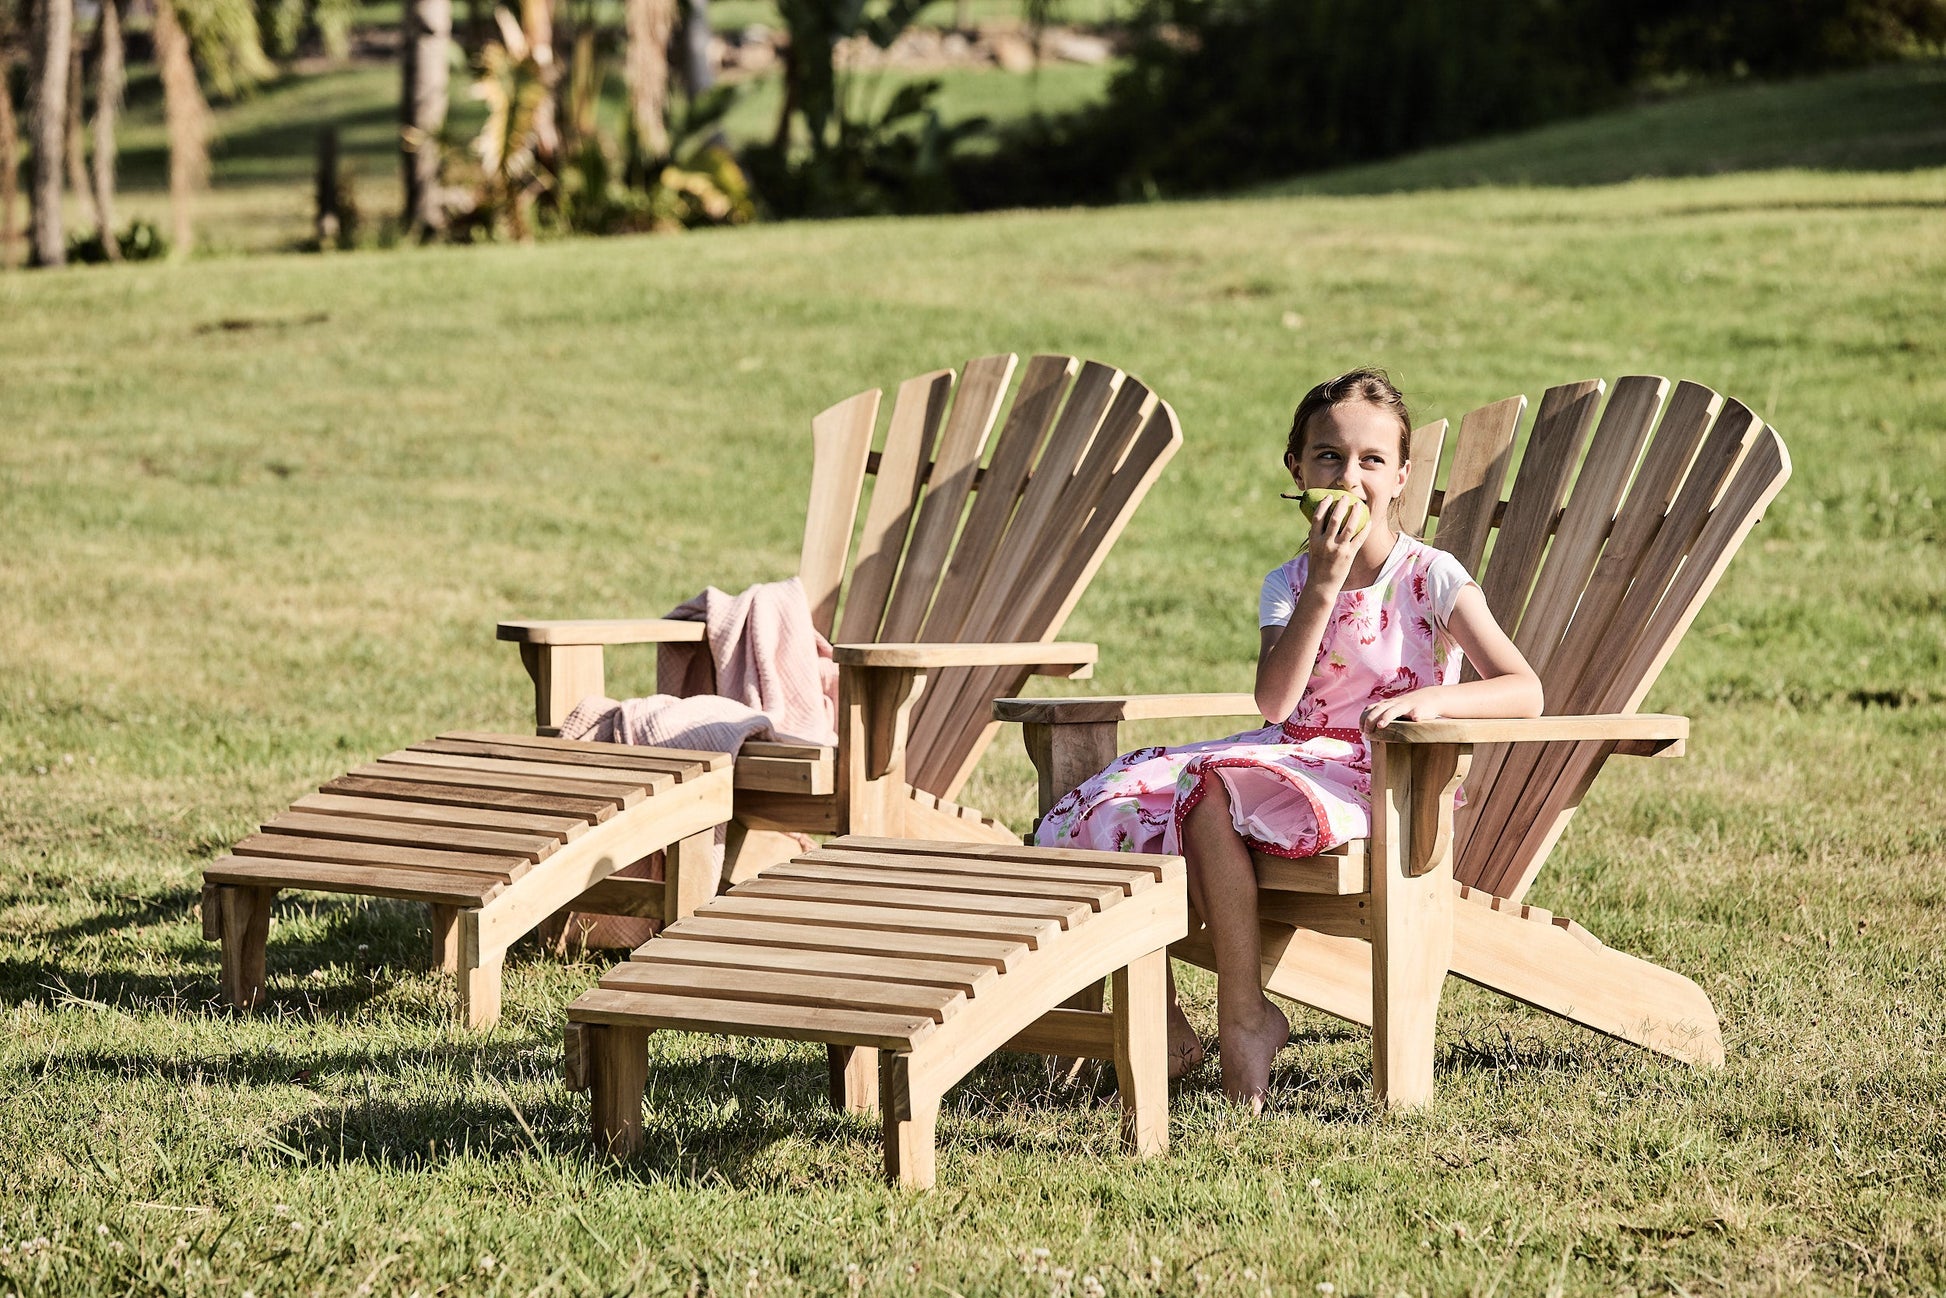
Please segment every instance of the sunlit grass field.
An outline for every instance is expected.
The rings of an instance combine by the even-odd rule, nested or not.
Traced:
[[[0,1293],[36,1294],[1184,1294],[1903,1293],[1946,1287],[1946,958],[1946,439],[1946,169],[1789,171],[1626,183],[1252,199],[1096,211],[774,226],[683,237],[266,258],[0,276],[0,1167]],[[1358,362],[1386,364],[1426,418],[1570,379],[1646,372],[1697,379],[1745,400],[1784,434],[1797,469],[1647,702],[1695,718],[1687,760],[1611,764],[1532,896],[1616,946],[1693,975],[1724,1017],[1728,1066],[1694,1073],[1450,982],[1430,1109],[1383,1117],[1368,1103],[1369,1038],[1322,1016],[1300,1015],[1263,1121],[1227,1109],[1207,1072],[1175,1092],[1170,1157],[1138,1165],[1117,1154],[1110,1076],[1057,1085],[1035,1060],[1003,1059],[947,1097],[937,1192],[915,1197],[879,1185],[876,1129],[822,1107],[822,1056],[806,1048],[665,1034],[653,1038],[645,1154],[617,1168],[588,1157],[585,1101],[558,1080],[563,1008],[603,967],[514,950],[502,1025],[480,1037],[450,1027],[451,986],[428,969],[422,917],[398,904],[285,894],[271,931],[269,1011],[241,1021],[214,1006],[216,959],[196,917],[200,865],[273,811],[356,761],[446,727],[521,728],[532,696],[496,618],[659,612],[710,582],[733,589],[793,570],[814,412],[858,389],[999,350],[1064,350],[1121,363],[1176,405],[1187,440],[1082,601],[1066,634],[1102,645],[1096,692],[1246,688],[1258,580],[1296,544],[1276,468],[1290,405],[1309,382]],[[1032,781],[1015,735],[1002,733],[966,799],[1024,826]],[[614,689],[647,691],[651,658],[615,653]],[[1211,984],[1188,980],[1192,1018],[1213,1031]]]

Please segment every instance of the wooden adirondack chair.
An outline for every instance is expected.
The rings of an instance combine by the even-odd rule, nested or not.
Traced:
[[[1143,385],[1111,366],[1055,355],[1034,356],[1025,366],[991,456],[982,458],[1016,369],[1015,355],[970,360],[957,382],[951,369],[923,373],[901,384],[881,449],[871,449],[882,393],[870,389],[833,406],[812,420],[814,458],[800,570],[817,628],[834,642],[841,671],[839,741],[836,749],[747,743],[734,768],[736,878],[775,858],[776,842],[751,847],[750,832],[848,833],[1018,843],[1018,835],[953,801],[999,725],[989,715],[993,698],[1017,691],[1031,673],[1085,677],[1096,657],[1095,645],[1053,641],[1105,556],[1181,438],[1175,413]],[[536,688],[536,725],[551,734],[581,697],[602,693],[605,645],[702,640],[701,623],[651,619],[502,622],[498,638],[517,642]],[[876,475],[861,531],[856,522],[866,477]]]
[[[1680,756],[1688,721],[1635,711],[1746,535],[1790,474],[1783,441],[1747,408],[1694,383],[1626,376],[1595,419],[1604,384],[1582,381],[1544,394],[1512,492],[1500,499],[1526,398],[1513,397],[1465,415],[1443,492],[1432,484],[1446,428],[1444,420],[1411,435],[1412,473],[1401,505],[1409,530],[1437,517],[1432,543],[1456,555],[1478,577],[1490,607],[1542,678],[1550,716],[1392,724],[1373,743],[1373,837],[1302,862],[1257,855],[1267,990],[1375,1029],[1374,1092],[1390,1106],[1423,1103],[1431,1094],[1435,1011],[1447,972],[1605,1033],[1696,1065],[1719,1065],[1724,1054],[1716,1015],[1706,995],[1688,978],[1604,946],[1578,924],[1523,902],[1530,885],[1609,755]],[[1145,718],[1256,715],[1250,694],[1000,701],[995,715],[1020,723],[1040,777],[1041,811],[1118,754],[1117,722]],[[1195,933],[1172,953],[1213,966],[1206,934]],[[1451,794],[1463,778],[1468,802],[1455,816]]]

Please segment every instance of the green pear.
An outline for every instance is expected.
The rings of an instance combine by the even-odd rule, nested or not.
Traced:
[[[1368,506],[1350,492],[1338,489],[1312,488],[1305,490],[1295,498],[1301,510],[1308,519],[1315,521],[1317,515],[1334,501],[1341,498],[1351,500],[1350,532],[1354,535],[1362,532],[1369,524],[1370,514]]]

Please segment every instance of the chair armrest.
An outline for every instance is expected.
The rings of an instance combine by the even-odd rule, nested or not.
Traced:
[[[834,660],[843,666],[919,669],[988,666],[1034,666],[1039,674],[1070,676],[1098,661],[1098,646],[1088,642],[1065,642],[941,643],[918,643],[843,644],[834,646]]]
[[[705,623],[664,619],[575,619],[571,620],[505,620],[497,624],[496,639],[525,645],[576,646],[673,642],[701,642],[705,637]]]
[[[1687,717],[1659,714],[1550,715],[1531,718],[1446,718],[1423,721],[1396,721],[1376,732],[1375,739],[1406,744],[1469,744],[1576,741],[1617,741],[1617,753],[1680,756],[1690,728]]]
[[[1253,695],[1242,693],[1208,693],[1079,698],[1007,698],[994,701],[993,715],[999,721],[1041,725],[1088,724],[1154,719],[1241,716],[1262,718]]]

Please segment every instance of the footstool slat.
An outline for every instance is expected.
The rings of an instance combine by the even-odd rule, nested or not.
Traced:
[[[527,746],[495,742],[442,738],[409,745],[407,751],[460,756],[491,758],[572,767],[578,769],[595,768],[624,773],[638,772],[671,775],[679,781],[706,773],[711,768],[702,762],[678,758],[639,755],[618,756],[603,752],[539,749]]]
[[[261,825],[263,833],[446,851],[456,851],[537,861],[560,845],[561,838],[461,827],[289,812]]]
[[[965,996],[957,990],[884,981],[821,977],[806,973],[735,969],[633,961],[619,964],[601,979],[599,985],[607,990],[650,992],[661,994],[899,1014],[918,1014],[940,1023]]]
[[[973,997],[998,984],[999,972],[991,966],[958,960],[856,955],[845,952],[771,948],[766,946],[698,941],[650,942],[630,953],[630,962],[688,965],[722,965],[741,970],[763,969],[798,972],[815,976],[896,982],[941,987]]]
[[[1135,854],[1062,848],[1058,849],[983,843],[955,843],[954,855],[981,861],[1059,864],[1081,866],[1102,866],[1114,870],[1142,870],[1158,881],[1167,877],[1164,867],[1155,863],[1163,858],[1139,856]],[[831,839],[827,846],[835,849],[877,851],[904,854],[925,855],[939,845],[910,840],[890,839],[859,835],[846,835]]]
[[[836,927],[850,927],[894,933],[918,933],[1020,940],[1031,950],[1061,929],[1055,921],[976,915],[913,907],[900,909],[835,904],[799,905],[784,899],[740,895],[734,890],[713,904],[711,913],[717,915]]]
[[[1050,864],[986,858],[940,859],[911,854],[827,848],[818,849],[817,860],[824,865],[884,869],[910,873],[922,872],[943,874],[954,878],[970,876],[988,879],[1037,880],[1060,883],[1064,882],[1091,889],[1107,886],[1115,888],[1124,896],[1156,883],[1156,876],[1148,869],[1097,865]]]
[[[577,998],[569,1010],[570,1021],[630,1027],[676,1029],[832,1043],[904,1051],[939,1027],[929,1017],[730,1001],[594,989]]]
[[[659,936],[671,940],[833,951],[871,956],[884,955],[918,958],[958,959],[986,964],[1000,972],[1008,972],[1030,950],[1025,941],[962,936],[940,933],[899,933],[847,927],[831,927],[802,923],[779,923],[732,917],[717,909],[724,899],[719,898],[709,909],[679,923]]]
[[[579,780],[570,780],[536,775],[503,773],[476,769],[439,768],[415,765],[374,762],[354,769],[350,774],[365,778],[421,784],[439,784],[547,795],[562,795],[604,803],[614,809],[630,808],[647,795],[643,790]]]
[[[581,797],[486,787],[461,780],[434,782],[349,775],[320,785],[321,793],[340,796],[370,796],[444,806],[537,812],[550,815],[573,816],[588,824],[601,823],[622,809],[621,801],[607,797]]]
[[[318,816],[342,816],[362,820],[377,820],[545,835],[559,842],[568,841],[586,830],[590,821],[578,816],[564,816],[460,806],[447,806],[382,798],[315,793],[297,799],[291,810]]]
[[[997,878],[989,874],[931,872],[790,861],[766,869],[762,876],[768,880],[786,879],[849,885],[895,887],[909,890],[1063,900],[1084,903],[1091,910],[1099,910],[1103,904],[1128,894],[1118,884],[1077,882],[1018,877]]]
[[[1141,1156],[1166,1151],[1165,975],[1168,945],[1187,930],[1186,872],[1179,857],[1085,862],[1094,877],[1050,879],[1046,871],[1072,869],[1074,863],[1029,847],[991,854],[974,845],[871,839],[813,851],[717,897],[646,944],[569,1007],[568,1050],[591,1089],[596,1148],[621,1157],[639,1148],[647,1032],[675,1029],[825,1042],[833,1103],[868,1112],[881,1096],[886,1167],[891,1179],[918,1187],[932,1184],[936,1121],[943,1092],[995,1050],[1021,1047],[1115,1059],[1121,1086],[1124,1148]],[[1112,1012],[1062,1007],[1105,979],[1113,984]],[[866,1029],[909,1014],[897,1032]]]
[[[904,910],[942,911],[987,916],[1050,920],[1065,930],[1094,910],[1087,901],[960,892],[900,886],[776,878],[768,870],[759,877],[738,886],[732,892],[739,897],[787,898],[819,903]]]
[[[402,847],[278,834],[256,833],[241,840],[231,849],[236,856],[273,857],[380,866],[393,865],[433,870],[448,869],[497,875],[506,883],[524,873],[530,863],[522,859],[478,853]]]
[[[663,771],[623,770],[612,767],[584,767],[559,762],[464,756],[402,749],[385,755],[378,760],[382,765],[413,768],[428,767],[443,770],[552,778],[597,786],[597,792],[609,786],[656,791],[677,784],[675,774]]]
[[[397,866],[376,866],[290,859],[227,856],[216,859],[204,871],[205,881],[227,885],[345,892],[462,907],[483,905],[507,885],[506,877],[453,870],[426,870]]]
[[[617,871],[658,851],[666,853],[666,880],[623,889],[630,913],[678,920],[716,888],[710,838],[732,813],[733,774],[726,755],[668,751],[640,754],[559,740],[533,747],[521,737],[462,731],[390,754],[325,784],[241,842],[205,872],[204,928],[223,944],[223,990],[230,1003],[248,1010],[264,1000],[264,934],[278,888],[400,898],[431,906],[434,957],[456,977],[461,1015],[469,1027],[486,1027],[499,1017],[502,960],[507,947],[565,907],[598,913],[618,889]]]
[[[572,740],[536,735],[502,735],[471,731],[444,732],[437,738],[448,741],[480,741],[542,750],[579,752],[589,751],[618,759],[617,765],[627,766],[637,761],[648,762],[671,760],[698,765],[711,772],[730,766],[733,760],[728,753],[654,746],[641,746],[590,740]]]

